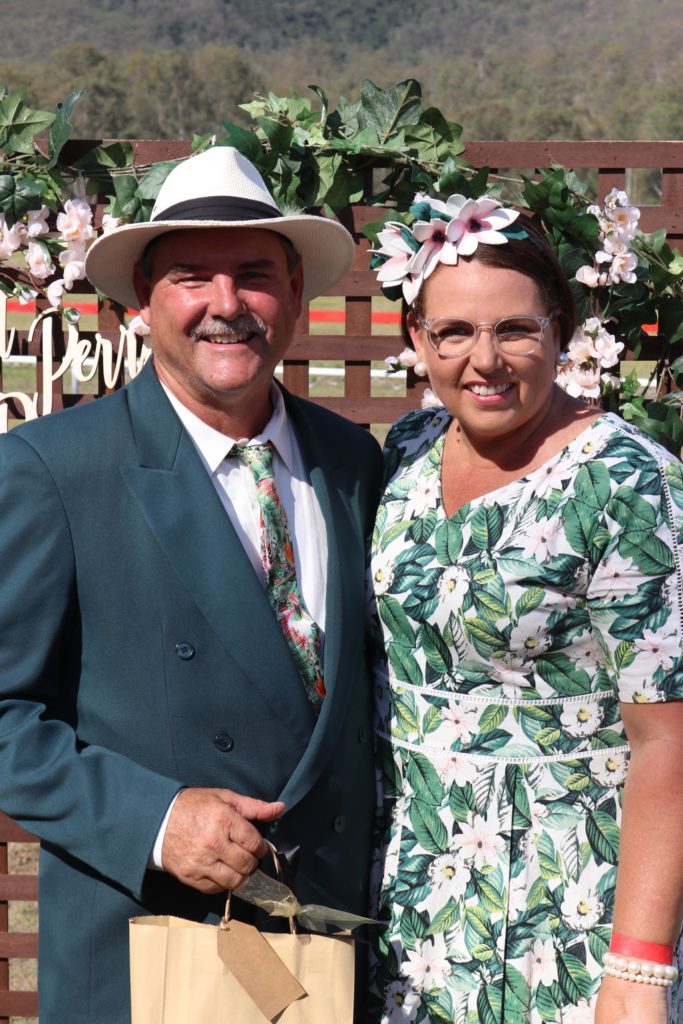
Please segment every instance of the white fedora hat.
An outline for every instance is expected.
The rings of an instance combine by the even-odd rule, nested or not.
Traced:
[[[285,215],[280,211],[255,167],[234,147],[217,146],[186,160],[172,170],[161,187],[149,222],[124,225],[98,238],[88,251],[85,264],[86,274],[93,285],[108,296],[128,307],[137,308],[138,302],[133,286],[133,268],[150,242],[163,234],[184,229],[241,227],[265,229],[287,237],[302,258],[304,275],[304,299],[308,300],[323,293],[340,279],[350,267],[354,252],[353,239],[346,229],[336,221],[306,214]]]

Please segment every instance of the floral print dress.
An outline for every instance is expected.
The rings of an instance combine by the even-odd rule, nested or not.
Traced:
[[[683,480],[680,462],[613,415],[603,414],[553,458],[524,477],[471,501],[447,519],[441,500],[440,473],[444,436],[451,418],[444,409],[410,413],[391,430],[386,447],[386,487],[376,523],[371,568],[389,668],[378,666],[378,744],[384,797],[383,836],[375,857],[379,873],[379,915],[388,925],[378,933],[372,967],[373,1021],[453,1024],[590,1024],[610,934],[618,856],[620,808],[629,755],[618,702],[651,702],[683,697],[683,604],[681,550],[683,543]],[[683,1021],[679,992],[673,990],[671,1021]]]

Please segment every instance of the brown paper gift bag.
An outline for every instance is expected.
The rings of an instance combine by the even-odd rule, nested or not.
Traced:
[[[262,1024],[267,1021],[289,1024],[352,1024],[354,991],[354,943],[349,936],[336,936],[280,933],[266,934],[240,922],[229,921],[224,933],[220,928],[171,917],[139,917],[130,921],[132,1024]],[[234,969],[229,968],[221,957],[221,951]]]

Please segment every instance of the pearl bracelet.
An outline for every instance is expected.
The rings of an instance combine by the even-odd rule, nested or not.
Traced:
[[[604,970],[605,974],[631,981],[666,987],[671,987],[678,976],[678,969],[674,966],[621,956],[609,951],[603,957]]]

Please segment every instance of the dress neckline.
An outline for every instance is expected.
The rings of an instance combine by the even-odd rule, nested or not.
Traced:
[[[520,486],[528,482],[538,474],[560,461],[571,450],[580,442],[587,443],[583,439],[594,430],[597,426],[618,418],[613,413],[603,412],[558,451],[532,470],[503,484],[465,502],[449,516],[446,513],[443,495],[443,455],[447,430],[454,417],[446,413],[440,436],[436,439],[439,446],[438,473],[438,501],[446,519],[450,521],[462,516],[463,511],[511,488]]]

